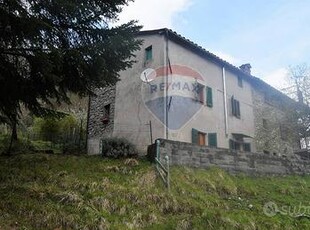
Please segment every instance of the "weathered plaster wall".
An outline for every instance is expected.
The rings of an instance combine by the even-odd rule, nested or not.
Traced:
[[[243,79],[243,87],[238,87],[238,76],[226,70],[227,105],[228,117],[228,135],[226,136],[225,131],[224,100],[222,67],[210,61],[203,58],[197,54],[172,41],[169,41],[169,59],[172,66],[173,64],[188,66],[200,73],[204,81],[199,83],[212,88],[213,94],[213,107],[211,108],[206,105],[206,103],[202,105],[201,109],[183,126],[178,130],[169,130],[169,139],[187,142],[191,142],[192,128],[193,128],[205,133],[217,133],[218,146],[224,148],[229,148],[229,141],[232,137],[232,133],[240,133],[254,138],[254,119],[251,86],[248,82]],[[231,100],[232,95],[240,102],[241,118],[239,119],[232,115]],[[169,82],[175,81],[175,77],[169,77]],[[255,151],[255,146],[253,142],[251,148]],[[192,103],[199,103],[201,102],[194,101]],[[206,145],[208,139],[206,135]],[[176,119],[172,117],[168,119]]]
[[[148,84],[142,81],[140,77],[143,71],[148,68],[156,69],[157,68],[164,65],[165,61],[164,51],[165,46],[164,37],[163,35],[157,35],[153,36],[140,36],[139,39],[144,40],[140,50],[135,53],[137,62],[133,64],[132,68],[128,69],[125,71],[120,72],[120,80],[116,86],[116,101],[114,121],[115,121],[113,136],[123,137],[134,143],[141,152],[146,152],[147,147],[151,142],[150,132],[148,124],[151,120],[152,126],[152,133],[153,139],[158,138],[164,138],[164,127],[160,121],[152,114],[145,104],[142,95]],[[150,46],[152,46],[153,58],[146,63],[145,60],[145,49]]]
[[[87,150],[88,154],[99,154],[100,143],[100,139],[112,136],[114,123],[115,103],[115,86],[105,87],[107,88],[98,89],[97,88],[95,92],[96,96],[90,97],[88,124],[87,131],[88,138],[87,143]],[[108,124],[104,124],[102,121],[104,114],[104,106],[110,104],[110,113],[109,120]]]
[[[253,138],[246,139],[251,143],[251,150],[261,152],[266,149],[272,154],[292,154],[293,143],[281,140],[279,128],[279,122],[282,112],[275,107],[265,103],[263,95],[247,81],[243,78],[243,87],[238,86],[238,75],[226,69],[226,74],[228,125],[227,136],[225,132],[224,100],[222,67],[209,60],[204,59],[196,53],[172,41],[169,41],[169,60],[171,65],[187,66],[199,73],[202,77],[199,83],[212,88],[213,94],[213,108],[194,100],[192,102],[201,106],[194,115],[178,129],[169,129],[167,138],[164,122],[150,110],[147,104],[146,94],[150,92],[150,87],[154,82],[143,82],[140,77],[142,72],[148,68],[155,70],[167,64],[166,47],[167,43],[164,34],[156,34],[152,35],[144,35],[138,38],[144,40],[140,50],[135,53],[137,62],[130,69],[120,72],[120,80],[116,85],[116,90],[113,91],[102,89],[97,98],[91,98],[88,134],[88,153],[99,153],[99,139],[106,136],[125,137],[135,144],[141,152],[145,152],[146,148],[151,142],[151,137],[148,123],[152,121],[152,133],[153,139],[162,138],[187,142],[192,142],[192,128],[204,133],[217,133],[217,143],[219,148],[229,148],[229,139],[233,139],[233,133],[246,135]],[[104,106],[113,101],[110,115],[113,121],[108,125],[104,125],[100,120]],[[241,115],[240,119],[232,115],[231,100],[232,96],[240,102],[240,109]],[[145,63],[145,49],[152,45],[153,59]],[[183,77],[170,75],[167,80],[169,85]],[[270,122],[267,130],[262,129],[262,117]],[[155,96],[164,98],[166,90],[158,90]],[[168,121],[175,121],[177,118],[168,112]],[[164,103],[159,103],[157,107],[165,114]],[[195,82],[194,78],[188,81],[190,86]],[[176,103],[176,107],[183,103],[182,99]],[[171,99],[172,107],[175,102],[173,95]],[[189,109],[185,108],[183,113],[187,113]],[[208,145],[208,136],[206,136],[206,145]]]
[[[230,172],[236,173],[237,172],[241,172],[249,174],[310,174],[310,161],[302,160],[296,156],[286,157],[272,156],[263,154],[244,152],[232,152],[227,149],[210,148],[205,146],[201,146],[183,142],[171,141],[160,139],[160,156],[162,160],[167,154],[169,157],[171,165],[184,165],[193,167],[206,168],[216,166],[224,169]],[[155,155],[155,144],[149,147],[150,152],[148,153]]]
[[[252,89],[253,97],[254,110],[255,120],[255,134],[254,139],[256,147],[257,152],[268,151],[272,155],[293,155],[293,150],[298,148],[297,144],[296,131],[292,125],[288,124],[288,120],[286,118],[287,113],[290,111],[288,105],[286,105],[286,111],[281,104],[281,101],[274,98],[276,95],[269,95],[258,89]],[[283,134],[287,137],[284,140],[281,136],[281,125],[287,127],[286,133]],[[265,119],[265,126],[263,123],[263,119]]]

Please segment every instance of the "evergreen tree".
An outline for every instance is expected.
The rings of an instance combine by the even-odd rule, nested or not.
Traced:
[[[110,27],[108,23],[116,21],[123,6],[127,5],[128,0],[0,0],[0,122],[5,122],[11,125],[13,136],[16,140],[16,126],[20,112],[20,105],[24,106],[36,115],[41,116],[51,112],[46,105],[51,105],[51,99],[61,102],[69,102],[68,91],[83,96],[91,94],[93,88],[117,83],[118,77],[118,72],[131,66],[133,62],[133,52],[139,48],[140,41],[135,40],[134,36],[141,28],[134,21],[118,26]]]

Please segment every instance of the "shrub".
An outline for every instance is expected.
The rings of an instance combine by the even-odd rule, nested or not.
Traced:
[[[101,152],[103,156],[107,157],[116,158],[129,157],[133,157],[137,156],[138,153],[134,145],[126,139],[122,138],[106,138],[108,139],[103,139],[101,142],[102,149]]]
[[[70,115],[68,115],[62,118],[51,117],[45,118],[35,118],[34,120],[33,131],[35,136],[42,140],[47,141],[51,141],[55,143],[61,143],[61,142],[70,140],[71,141],[78,138],[80,134],[79,135],[80,129],[79,124],[74,116]]]
[[[23,138],[19,138],[18,140],[13,142],[12,145],[11,152],[15,154],[28,153],[32,153],[35,151],[35,147],[33,145],[30,140]],[[10,142],[10,136],[4,135],[6,136],[1,136],[0,141],[0,153],[6,153],[7,149],[8,150]]]
[[[70,141],[72,142],[68,141],[70,142],[65,143],[62,148],[63,148],[62,151],[63,154],[70,154],[79,155],[84,154],[86,150],[85,150],[84,146],[85,148],[85,143],[83,142],[80,143],[80,145],[77,143]]]

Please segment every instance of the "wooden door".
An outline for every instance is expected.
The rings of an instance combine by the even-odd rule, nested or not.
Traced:
[[[205,145],[205,134],[203,133],[198,133],[198,137],[199,145]]]

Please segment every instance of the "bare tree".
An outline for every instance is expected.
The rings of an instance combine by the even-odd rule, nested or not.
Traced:
[[[299,102],[295,109],[294,113],[297,118],[298,124],[297,123],[300,138],[302,139],[306,148],[310,150],[310,106],[310,68],[306,63],[298,65],[289,67],[289,73],[288,77],[294,91],[293,98]]]

